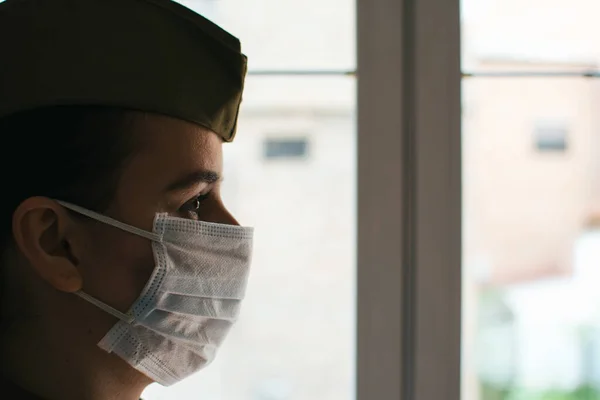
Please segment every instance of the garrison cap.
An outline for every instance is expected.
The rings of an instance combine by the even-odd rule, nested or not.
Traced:
[[[226,141],[232,141],[235,135],[238,115],[247,67],[247,57],[242,54],[239,40],[208,20],[187,8],[170,0],[8,0],[0,4],[0,118],[22,111],[43,107],[63,105],[91,105],[120,107],[163,114],[198,124],[215,132]]]

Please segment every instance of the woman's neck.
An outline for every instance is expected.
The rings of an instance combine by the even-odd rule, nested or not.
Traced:
[[[115,355],[106,353],[96,346],[84,332],[78,332],[77,328],[69,328],[57,322],[51,327],[32,326],[38,325],[39,321],[32,322],[27,325],[22,321],[2,333],[1,353],[2,361],[2,374],[6,380],[13,383],[15,390],[22,388],[22,399],[67,400],[137,400],[146,386],[151,383],[149,379],[131,367]]]
[[[7,398],[14,400],[45,400],[40,397],[32,393],[27,391],[10,380],[4,377],[5,376],[0,376],[0,386],[2,389],[2,391]]]

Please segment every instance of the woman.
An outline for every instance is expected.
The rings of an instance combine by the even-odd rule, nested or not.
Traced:
[[[3,40],[0,67],[0,126],[4,191],[1,208],[1,344],[3,393],[12,399],[138,399],[146,386],[153,382],[170,386],[209,364],[238,313],[249,269],[252,230],[240,227],[221,201],[222,143],[234,138],[246,67],[238,40],[195,13],[168,0],[8,0],[0,5],[0,36]]]

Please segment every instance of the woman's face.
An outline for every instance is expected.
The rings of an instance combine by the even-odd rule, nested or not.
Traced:
[[[138,113],[133,116],[132,126],[136,150],[122,172],[114,200],[106,214],[114,219],[151,232],[156,213],[168,213],[173,216],[225,224],[238,224],[222,203],[220,192],[222,168],[222,140],[217,134],[190,123],[163,116]],[[79,253],[75,255],[83,284],[82,289],[88,294],[123,312],[127,311],[142,291],[154,268],[154,262],[150,241],[115,228],[86,218],[78,218],[80,225],[75,245]],[[104,314],[94,326],[97,338],[105,334],[115,321],[112,316]]]
[[[127,312],[139,296],[155,268],[151,241],[147,239],[69,211],[54,200],[44,197],[32,197],[23,201],[13,213],[13,233],[16,246],[4,266],[11,283],[7,288],[6,298],[11,299],[1,304],[3,316],[9,315],[11,328],[3,333],[2,354],[9,354],[11,368],[22,365],[25,371],[32,369],[27,365],[43,365],[43,359],[58,365],[71,365],[80,376],[87,371],[99,387],[116,384],[114,379],[128,387],[133,385],[139,389],[150,383],[149,379],[114,355],[101,351],[97,344],[118,321],[115,317],[72,293],[79,290],[122,312]],[[238,224],[222,203],[220,192],[222,165],[222,139],[216,134],[191,123],[163,116],[133,112],[129,127],[134,149],[121,171],[114,197],[105,214],[113,219],[151,232],[156,213],[166,213],[176,217],[233,225]],[[24,346],[36,350],[24,357],[21,350]],[[23,372],[40,377],[47,376],[46,372]]]

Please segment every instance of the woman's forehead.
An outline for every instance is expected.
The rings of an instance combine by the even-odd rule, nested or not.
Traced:
[[[222,140],[216,133],[192,123],[162,115],[143,113],[136,113],[129,128],[134,136],[135,149],[129,164],[123,172],[123,180],[132,179],[141,179],[149,183],[166,184],[182,175],[204,170],[220,174],[222,169]]]
[[[197,180],[181,193],[191,196],[197,195],[197,191],[210,184],[212,177],[221,175],[222,167],[222,139],[212,131],[192,123],[165,116],[135,112],[126,129],[133,137],[133,152],[121,172],[112,211],[114,216],[128,224],[151,230],[152,219],[157,212],[166,208],[173,196],[168,190],[183,180],[195,175]],[[200,179],[203,175],[207,179]]]
[[[148,161],[155,158],[161,159],[165,162],[172,161],[173,167],[190,165],[188,166],[194,168],[203,166],[215,168],[220,166],[222,158],[222,139],[215,133],[208,129],[192,123],[167,116],[148,113],[138,113],[134,117],[130,128],[138,144],[137,154],[145,156]]]

